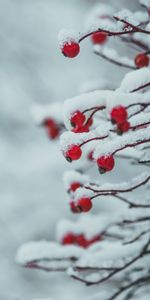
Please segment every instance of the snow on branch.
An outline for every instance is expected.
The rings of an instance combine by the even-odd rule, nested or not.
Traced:
[[[18,250],[16,257],[16,262],[22,266],[23,266],[31,268],[37,268],[42,269],[46,271],[53,271],[57,270],[59,271],[63,271],[79,258],[84,251],[82,248],[72,245],[68,245],[65,247],[61,245],[54,242],[39,241],[37,242],[30,242],[21,246]]]
[[[101,242],[100,244],[96,244],[90,248],[86,254],[78,260],[76,266],[75,270],[79,268],[79,270],[88,268],[92,269],[97,268],[100,272],[93,277],[92,275],[81,277],[81,275],[78,275],[78,272],[73,270],[72,274],[70,269],[69,273],[73,278],[85,283],[86,285],[90,285],[99,284],[111,279],[118,275],[125,276],[124,271],[129,270],[129,266],[131,269],[135,267],[137,262],[141,257],[141,255],[145,255],[148,249],[149,245],[149,238],[146,243],[142,236],[141,239],[131,244],[124,245],[119,242],[112,243],[108,242]],[[145,263],[145,267],[148,274],[148,270],[146,266],[147,259]],[[143,264],[144,258],[142,262]]]
[[[136,67],[133,60],[126,57],[122,57],[118,54],[116,50],[109,47],[103,47],[99,45],[96,45],[94,48],[94,53],[108,61],[121,67],[123,67],[131,69],[136,69]]]
[[[115,14],[114,15],[115,18],[120,20],[124,20],[124,22],[131,23],[132,25],[137,26],[141,23],[140,22],[135,16],[135,13],[133,13],[129,10],[127,9],[122,9],[122,10],[118,12]],[[141,12],[141,16],[142,18],[142,14]]]
[[[96,236],[100,235],[104,232],[105,232],[109,225],[113,223],[113,218],[110,220],[108,217],[108,215],[102,214],[96,215],[92,215],[88,214],[90,215],[81,215],[77,221],[73,221],[65,219],[60,221],[57,226],[56,234],[58,242],[59,241],[61,241],[65,235],[69,232],[70,232],[77,235],[83,234],[85,237],[85,238],[90,239]],[[116,220],[116,218],[114,215],[114,220]],[[92,223],[92,227],[91,225]]]
[[[89,143],[96,140],[102,140],[108,137],[109,131],[109,130],[111,127],[111,125],[107,124],[97,127],[95,130],[91,130],[90,132],[86,133],[80,133],[66,132],[61,135],[60,143],[61,147],[61,148],[64,152],[68,147],[68,145],[72,145],[73,143],[77,144],[81,147],[85,145],[87,143]]]
[[[148,127],[149,128],[142,129],[138,131],[134,132],[127,133],[126,135],[120,137],[116,137],[114,140],[110,140],[109,143],[104,141],[103,144],[97,146],[94,152],[94,158],[97,159],[101,156],[104,155],[113,155],[122,150],[129,147],[135,147],[143,143],[150,142],[150,128]]]
[[[121,83],[119,90],[126,93],[132,92],[137,90],[137,91],[141,88],[142,88],[146,87],[150,85],[150,69],[146,68],[143,68],[141,69],[127,73]]]

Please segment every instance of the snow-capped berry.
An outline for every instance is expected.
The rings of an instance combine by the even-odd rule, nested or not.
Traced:
[[[125,122],[128,116],[128,114],[126,108],[123,106],[120,105],[115,107],[112,110],[110,116],[111,114],[111,119],[112,123],[117,123],[117,124]]]
[[[78,145],[71,145],[65,153],[66,160],[67,159],[70,163],[72,160],[76,160],[80,159],[81,155],[82,155],[82,151],[80,146]]]
[[[58,127],[56,126],[51,126],[53,127],[49,128],[47,126],[46,131],[49,138],[54,139],[58,137],[60,133],[60,131]]]
[[[61,242],[63,244],[61,245],[65,245],[74,244],[76,241],[76,236],[74,234],[70,233],[66,234],[63,238]]]
[[[96,32],[94,33],[93,33],[91,37],[93,44],[104,44],[106,42],[107,38],[107,34],[104,32]]]
[[[61,50],[64,56],[67,57],[72,58],[76,57],[79,53],[80,51],[80,47],[78,43],[71,41],[66,43],[65,43],[62,48]]]
[[[73,201],[71,201],[70,204],[69,202],[70,208],[73,213],[80,213],[81,211],[80,207],[78,207],[78,205]]]
[[[149,56],[143,53],[139,54],[135,57],[135,65],[139,68],[147,67],[149,64]]]
[[[97,163],[99,170],[100,173],[102,174],[106,172],[111,171],[114,167],[115,163],[114,159],[112,155],[108,156],[101,156],[101,157],[97,159]]]
[[[70,190],[73,192],[74,192],[83,185],[80,184],[82,183],[77,182],[73,182],[70,186]]]
[[[70,121],[72,126],[74,127],[78,126],[76,127],[82,127],[84,123],[86,118],[84,114],[78,110],[79,111],[74,112],[72,116],[71,117]]]
[[[90,198],[85,196],[85,197],[80,198],[77,202],[77,206],[80,208],[81,212],[89,212],[87,211],[91,210],[92,206],[92,202]]]
[[[129,131],[130,127],[130,123],[127,121],[126,121],[123,123],[117,124],[117,133],[120,134],[124,133]]]

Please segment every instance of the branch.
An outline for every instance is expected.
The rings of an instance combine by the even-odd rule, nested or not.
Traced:
[[[135,70],[138,68],[133,66],[123,63],[124,62],[120,62],[114,59],[107,56],[103,53],[99,52],[101,51],[95,50],[94,49],[94,53],[99,56],[108,61],[118,66],[127,68]]]
[[[123,286],[118,290],[120,291],[118,291],[109,298],[107,299],[109,300],[113,300],[115,299],[121,294],[125,291],[135,286],[136,285],[140,284],[141,285],[145,284],[149,282],[150,282],[150,276],[144,276],[146,277],[142,277],[132,282],[127,285]]]
[[[132,90],[131,92],[136,92],[149,86],[150,86],[150,82],[148,82],[148,83],[137,88]]]
[[[89,281],[85,279],[73,274],[72,276],[71,274],[71,277],[79,281],[84,283],[88,286],[90,286],[102,283],[106,281],[127,268],[132,265],[144,255],[146,254],[147,249],[149,245],[149,239],[148,241],[145,245],[142,250],[137,256],[133,258],[122,267],[115,269],[106,276],[103,278],[94,282],[93,281]]]

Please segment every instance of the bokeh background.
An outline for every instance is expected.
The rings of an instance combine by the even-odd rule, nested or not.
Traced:
[[[112,79],[119,83],[125,71],[119,70],[93,55],[91,48],[91,42],[85,41],[82,45],[82,50],[80,56],[72,61],[63,57],[59,51],[57,35],[61,28],[70,28],[81,30],[87,14],[95,3],[103,1],[82,0],[0,0],[0,299],[5,300],[11,299],[16,300],[52,297],[56,300],[63,299],[67,300],[82,299],[87,295],[92,295],[92,288],[87,288],[61,274],[45,274],[40,272],[21,269],[15,262],[15,254],[17,249],[21,244],[30,240],[47,239],[54,239],[55,233],[55,225],[60,218],[67,216],[71,217],[65,198],[65,193],[62,181],[62,173],[68,167],[61,154],[58,143],[54,144],[49,141],[43,131],[35,126],[30,110],[33,103],[49,103],[55,101],[64,101],[64,99],[78,94],[80,88],[83,82],[97,80],[101,77]],[[134,9],[138,1],[118,0],[108,0],[103,3],[112,3],[117,9],[127,7]]]

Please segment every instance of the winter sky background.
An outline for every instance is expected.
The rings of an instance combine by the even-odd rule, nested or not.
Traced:
[[[74,282],[66,276],[61,274],[45,274],[41,272],[20,269],[15,262],[15,254],[18,246],[29,240],[54,239],[55,233],[55,226],[58,220],[66,216],[71,217],[65,198],[65,193],[62,182],[63,170],[69,168],[59,149],[59,145],[53,144],[49,141],[43,131],[35,126],[30,112],[31,106],[35,103],[49,103],[55,101],[64,101],[64,99],[78,94],[80,88],[83,82],[103,78],[110,78],[119,83],[124,73],[124,69],[120,71],[115,67],[111,66],[93,54],[90,41],[86,41],[82,44],[80,56],[73,60],[66,60],[59,51],[57,35],[60,29],[69,28],[81,30],[87,14],[92,6],[99,1],[81,0],[0,0],[0,120],[0,237],[0,299],[6,300],[11,299],[16,300],[52,297],[56,300],[63,299],[67,300],[82,299],[87,287],[81,287],[79,283]],[[119,0],[103,1],[114,4],[117,10],[124,7],[134,8],[138,1]],[[88,288],[87,294],[92,292],[92,288]]]

